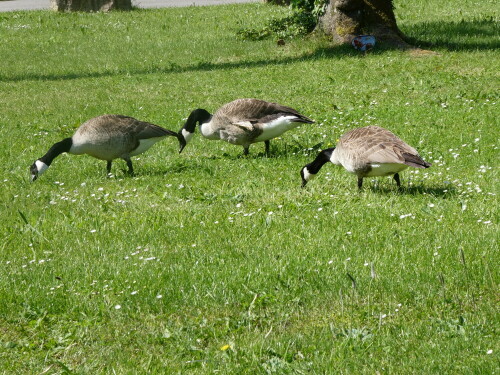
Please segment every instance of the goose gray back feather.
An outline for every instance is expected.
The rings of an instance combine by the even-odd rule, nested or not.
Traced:
[[[266,148],[266,153],[269,154],[269,140],[274,138],[304,123],[313,123],[314,121],[296,111],[295,109],[275,103],[257,99],[237,99],[220,107],[212,117],[206,110],[198,109],[192,112],[184,126],[179,132],[184,138],[187,143],[192,137],[196,123],[200,123],[200,131],[205,138],[214,140],[219,139],[237,145],[244,146],[244,154],[247,154],[250,144],[264,141]]]
[[[345,168],[354,173],[358,171],[362,174],[368,165],[377,163],[384,164],[401,164],[410,165],[419,168],[425,168],[431,165],[421,159],[416,150],[394,134],[388,130],[377,126],[368,126],[366,127],[354,129],[346,133],[340,138],[335,150],[335,157]]]
[[[364,177],[393,175],[398,187],[400,186],[399,172],[410,166],[417,168],[427,168],[432,165],[421,158],[416,150],[394,134],[388,130],[377,126],[368,126],[361,128],[354,129],[341,136],[335,148],[328,149],[321,151],[314,161],[301,168],[302,186],[306,185],[308,181],[316,175],[325,163],[330,161],[334,164],[343,166],[347,171],[357,175],[358,179],[358,188],[362,187]]]
[[[168,136],[175,136],[180,143],[184,141],[177,133],[148,122],[140,121],[132,117],[120,115],[101,115],[85,122],[78,128],[73,136],[56,143],[48,150],[46,154],[34,162],[30,168],[32,181],[36,180],[51,164],[53,160],[63,152],[79,155],[87,154],[99,159],[107,161],[107,172],[110,173],[112,161],[117,158],[121,158],[125,160],[129,169],[129,173],[133,174],[133,167],[130,157],[144,152],[158,141]]]

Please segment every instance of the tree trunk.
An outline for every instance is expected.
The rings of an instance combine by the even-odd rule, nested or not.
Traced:
[[[60,11],[82,11],[86,12],[97,11],[107,11],[115,9],[118,10],[128,10],[132,9],[131,0],[51,0],[51,6],[53,10]]]
[[[263,0],[263,2],[271,4],[280,5],[290,5],[291,1],[292,0]]]
[[[412,47],[403,40],[404,36],[398,28],[394,14],[392,0],[330,0],[324,15],[320,17],[317,28],[332,36],[335,41],[342,43],[350,43],[355,36],[362,34],[369,34],[374,35],[377,41],[382,41],[396,47],[406,49]]]

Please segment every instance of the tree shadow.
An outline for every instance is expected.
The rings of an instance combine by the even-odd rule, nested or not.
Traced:
[[[430,49],[437,48],[453,51],[497,50],[500,46],[500,28],[498,23],[492,17],[487,19],[467,20],[462,20],[458,22],[444,22],[438,21],[417,23],[402,28],[407,37],[406,38],[407,42],[413,45],[421,48]]]
[[[349,46],[339,45],[329,47],[319,48],[311,52],[294,57],[289,57],[258,60],[246,60],[234,62],[217,62],[203,61],[188,65],[182,66],[175,63],[168,63],[163,66],[159,66],[129,70],[109,70],[98,72],[80,72],[60,74],[54,73],[29,73],[12,76],[0,73],[0,81],[8,82],[31,81],[49,81],[72,80],[90,78],[98,78],[125,75],[164,74],[175,73],[198,72],[225,70],[230,70],[244,68],[255,68],[267,66],[275,66],[286,65],[297,62],[312,61],[323,59],[339,59],[343,57],[358,57],[363,55]]]
[[[222,62],[202,61],[183,66],[173,62],[146,68],[142,67],[134,70],[118,69],[95,72],[79,72],[58,74],[54,73],[29,73],[14,75],[0,73],[0,81],[8,82],[31,81],[52,81],[107,77],[124,75],[164,74],[175,73],[200,72],[285,65],[308,61],[315,61],[323,59],[330,60],[345,58],[362,58],[366,55],[355,50],[349,45],[333,45],[318,48],[313,51],[294,57],[277,57],[269,59],[253,60],[245,60],[233,62]],[[406,41],[412,45],[425,49],[442,49],[453,51],[497,50],[500,46],[499,29],[498,23],[492,17],[487,19],[471,20],[463,20],[459,22],[442,22],[438,21],[418,23],[405,26],[402,31],[406,34]],[[369,54],[378,55],[397,48],[380,41]]]

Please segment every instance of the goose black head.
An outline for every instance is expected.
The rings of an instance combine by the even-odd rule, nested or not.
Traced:
[[[186,145],[187,143],[186,139],[183,133],[184,128],[178,133],[179,149],[179,154],[180,154]]]
[[[184,125],[178,133],[179,137],[180,146],[179,153],[181,153],[185,146],[191,139],[194,134],[195,130],[197,124],[201,125],[209,121],[212,117],[210,113],[204,109],[197,109],[192,111]]]
[[[335,149],[336,148],[330,148],[321,151],[317,156],[314,161],[306,165],[302,168],[300,172],[302,181],[302,187],[305,187],[308,181],[315,177],[324,164],[331,160],[332,155]]]
[[[39,176],[45,172],[45,171],[49,166],[40,160],[36,160],[31,166],[30,168],[31,182],[34,182]]]

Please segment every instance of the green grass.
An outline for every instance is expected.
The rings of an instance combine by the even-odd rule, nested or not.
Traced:
[[[264,26],[270,18],[288,15],[287,9],[256,4],[135,11],[128,13],[60,14],[43,11],[0,13],[0,158],[2,162],[0,246],[0,374],[112,373],[341,374],[498,373],[498,283],[498,142],[499,94],[498,9],[495,1],[395,2],[399,26],[415,42],[440,54],[419,56],[380,47],[364,58],[348,47],[336,47],[320,36],[288,41],[279,47],[274,39],[248,43],[235,36],[240,29]],[[271,142],[272,157],[263,157],[263,144],[252,145],[249,157],[241,157],[242,147],[195,137],[180,156],[174,139],[167,139],[133,161],[137,177],[126,177],[121,160],[113,164],[114,178],[105,178],[105,163],[92,158],[61,155],[37,182],[29,183],[28,167],[55,142],[70,135],[83,120],[105,113],[126,114],[177,130],[192,109],[199,107],[212,111],[227,101],[242,97],[256,97],[292,106],[318,122],[289,132]],[[389,128],[414,147],[434,166],[426,171],[405,171],[402,176],[404,188],[400,193],[390,178],[366,179],[363,192],[357,193],[355,177],[332,165],[325,166],[318,177],[301,190],[299,169],[315,157],[314,144],[332,145],[345,130],[372,123]]]

